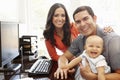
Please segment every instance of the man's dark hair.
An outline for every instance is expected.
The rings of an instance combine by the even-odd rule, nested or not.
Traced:
[[[76,13],[77,15],[78,12],[85,11],[86,10],[93,18],[94,14],[94,13],[91,7],[87,6],[81,6],[79,7],[74,11],[73,16],[73,20]]]

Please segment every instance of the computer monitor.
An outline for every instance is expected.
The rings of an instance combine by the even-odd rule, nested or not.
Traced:
[[[6,64],[12,63],[10,62],[19,55],[19,24],[14,22],[0,21],[0,67],[4,67]]]

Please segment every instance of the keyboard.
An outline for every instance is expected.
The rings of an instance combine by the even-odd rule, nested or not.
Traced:
[[[52,67],[52,60],[46,59],[38,59],[32,66],[29,71],[29,73],[36,74],[42,74],[40,75],[45,74],[49,74]]]
[[[52,80],[50,79],[46,77],[47,78],[37,78],[32,80]]]

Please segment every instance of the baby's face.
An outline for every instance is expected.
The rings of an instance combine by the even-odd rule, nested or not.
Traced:
[[[101,40],[93,38],[94,39],[91,39],[87,40],[87,41],[85,46],[86,52],[91,58],[96,58],[97,57],[102,53],[103,49],[103,42]]]

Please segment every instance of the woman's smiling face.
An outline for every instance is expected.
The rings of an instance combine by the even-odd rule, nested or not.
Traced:
[[[65,15],[66,17],[64,9],[60,7],[61,8],[57,8],[54,13],[52,21],[53,23],[56,28],[62,28],[65,23],[66,19]]]

